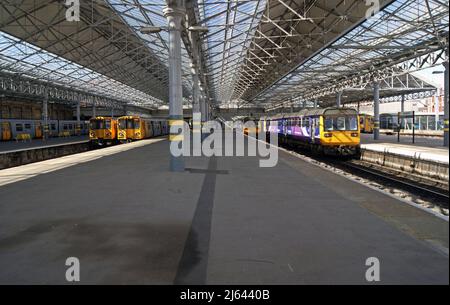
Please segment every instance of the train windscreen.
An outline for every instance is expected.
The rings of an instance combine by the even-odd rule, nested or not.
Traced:
[[[124,129],[132,129],[139,128],[139,123],[135,124],[133,119],[120,119],[119,122],[119,128],[123,130]]]
[[[104,120],[91,120],[90,123],[90,129],[95,130],[103,129],[105,128],[105,124]]]
[[[329,117],[325,117],[325,121],[324,126],[325,131],[357,131],[358,129],[358,121],[357,116],[331,116]]]

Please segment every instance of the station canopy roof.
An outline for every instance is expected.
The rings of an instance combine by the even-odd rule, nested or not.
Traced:
[[[402,86],[401,76],[408,72],[401,66],[392,66],[414,58],[414,54],[434,55],[448,45],[448,1],[434,0],[379,0],[381,12],[367,20],[366,15],[371,8],[363,0],[186,0],[186,6],[190,19],[184,30],[182,50],[183,96],[188,104],[192,94],[191,64],[192,46],[186,33],[189,25],[206,26],[210,31],[198,35],[201,61],[200,70],[203,94],[219,106],[236,100],[238,105],[255,105],[267,108],[286,101],[319,98],[327,101],[344,82],[347,89],[363,90],[369,86],[368,82],[350,85],[345,81],[367,73],[374,73],[388,66],[395,71],[396,81]],[[166,7],[166,0],[81,0],[81,20],[77,22],[66,21],[64,1],[50,0],[2,0],[0,4],[0,68],[2,73],[21,75],[116,99],[128,104],[149,107],[167,105],[169,96],[168,53],[169,38],[166,30],[150,35],[140,33],[141,26],[167,27],[167,21],[162,10]]]

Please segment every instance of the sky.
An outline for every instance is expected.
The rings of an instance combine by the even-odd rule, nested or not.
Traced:
[[[439,71],[444,72],[444,66],[442,65],[437,65],[439,66],[429,68],[412,73],[413,74],[423,78],[426,80],[431,81],[431,84],[439,86],[437,87],[439,88],[443,88],[444,86],[445,81],[444,77],[444,73],[437,74],[433,74],[434,71]]]

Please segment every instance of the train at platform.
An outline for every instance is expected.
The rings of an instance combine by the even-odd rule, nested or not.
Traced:
[[[361,133],[373,133],[374,125],[373,117],[372,115],[364,114],[359,114],[360,128]]]
[[[124,116],[116,119],[109,117],[98,117],[92,118],[89,122],[89,136],[91,145],[96,146],[105,146],[120,143],[125,143],[150,138],[169,134],[169,128],[168,121],[164,119],[147,119],[136,116]]]
[[[280,143],[295,146],[305,147],[316,153],[331,155],[353,156],[360,154],[360,145],[361,139],[360,135],[361,129],[358,112],[350,108],[325,108],[323,109],[305,109],[297,113],[281,114],[262,118],[260,122],[260,128],[267,133],[265,134],[269,137],[271,133],[276,133]]]
[[[404,118],[399,123],[398,117],[398,113],[384,113],[380,114],[380,133],[390,135],[397,133],[400,127],[401,134],[410,135],[414,132],[417,136],[443,137],[444,119],[443,113],[438,114],[433,114],[420,112],[416,112],[414,122],[412,117]],[[361,133],[373,133],[374,129],[374,119],[372,115],[366,114],[360,114]]]
[[[45,125],[43,120],[19,119],[0,119],[0,141],[7,141],[17,139],[26,135],[30,139],[42,139],[44,134],[44,127]],[[87,121],[65,120],[47,120],[48,128],[48,137],[64,137],[80,135],[87,135],[88,133],[89,125]]]
[[[261,130],[260,131],[260,127],[259,120],[255,118],[247,117],[246,119],[245,117],[243,121],[244,125],[244,134],[249,135],[258,135]]]

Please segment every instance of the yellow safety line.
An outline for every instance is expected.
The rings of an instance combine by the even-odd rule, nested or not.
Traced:
[[[183,141],[184,138],[183,135],[170,135],[169,140],[173,142],[178,142]]]
[[[169,126],[182,126],[184,125],[184,121],[182,120],[169,120]]]

